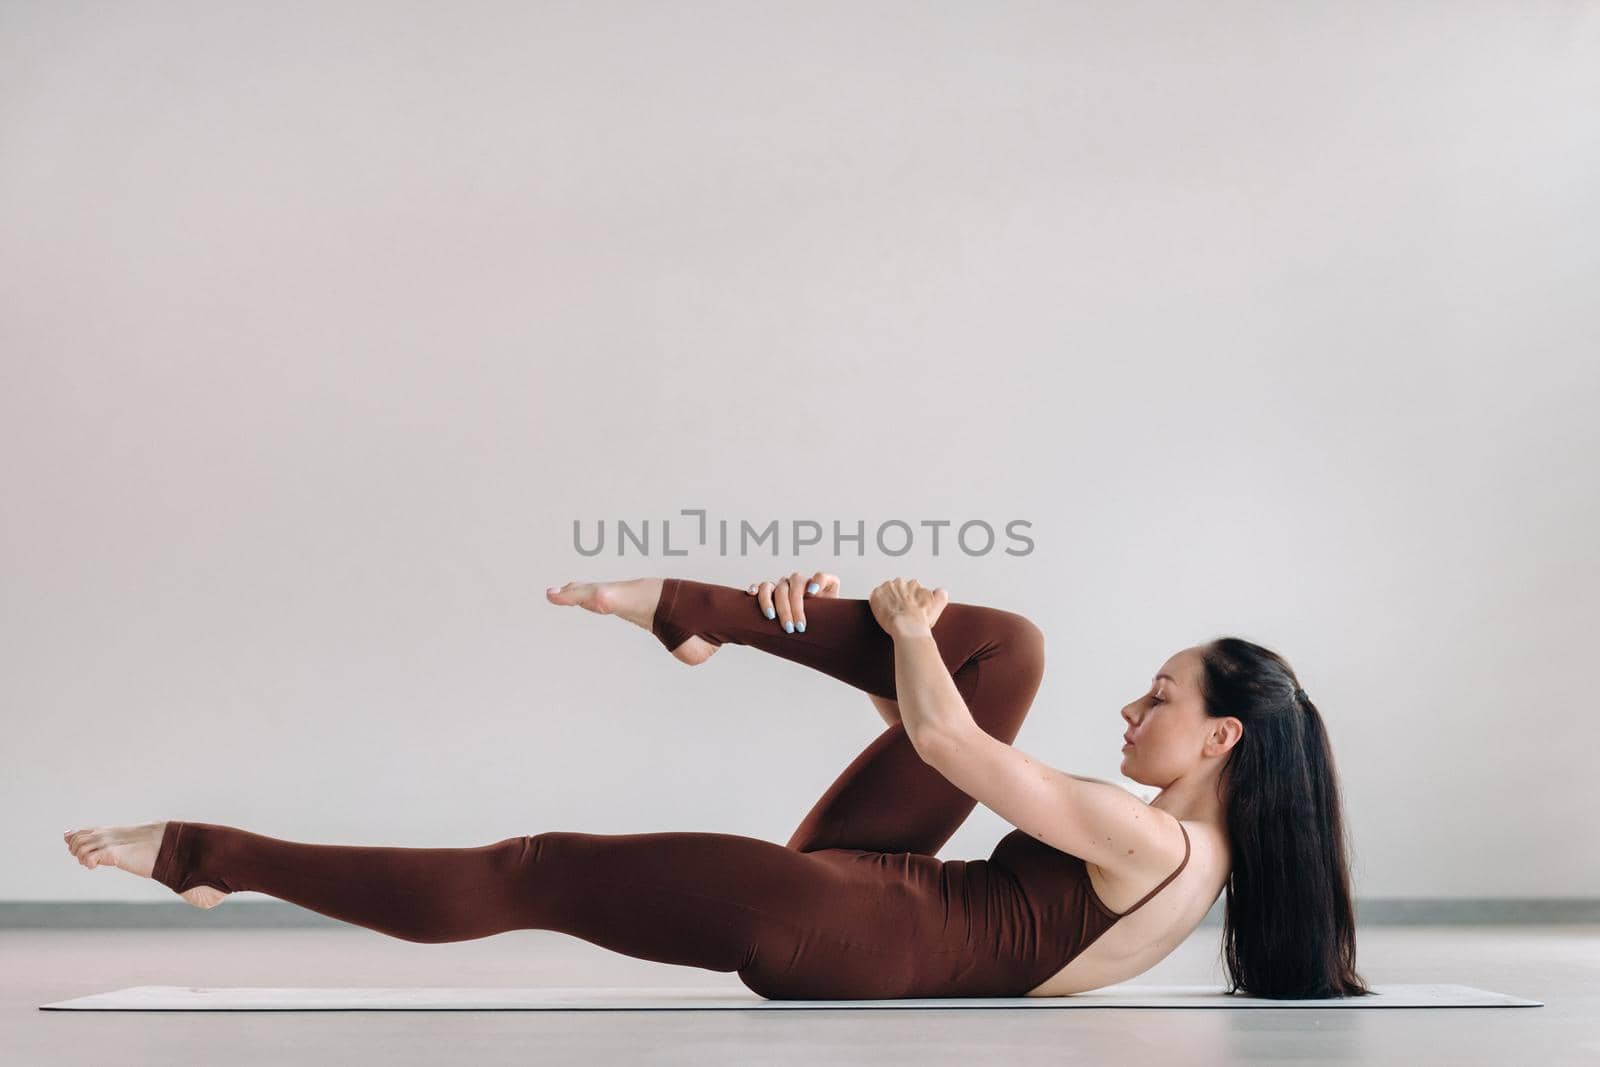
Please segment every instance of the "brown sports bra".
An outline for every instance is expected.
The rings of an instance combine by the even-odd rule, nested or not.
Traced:
[[[1051,962],[1052,973],[1076,957],[1123,917],[1141,908],[1184,870],[1190,858],[1191,844],[1187,829],[1179,822],[1185,841],[1185,855],[1178,868],[1124,913],[1113,912],[1094,891],[1085,860],[1052,847],[1019,828],[999,840],[988,861],[1011,872],[1032,912],[1041,943],[1036,946],[1037,957]]]

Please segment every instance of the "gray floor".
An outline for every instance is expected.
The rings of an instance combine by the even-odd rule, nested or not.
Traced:
[[[360,929],[0,929],[0,1059],[9,1064],[363,1063],[488,1065],[539,1062],[782,1063],[969,1064],[998,1051],[1011,1061],[1045,1063],[1600,1064],[1600,925],[1503,925],[1364,928],[1358,964],[1367,981],[1385,984],[1449,982],[1505,991],[1545,1002],[1545,1007],[1504,1009],[1270,1010],[1079,1009],[742,1012],[552,1012],[78,1013],[38,1011],[38,1004],[131,985],[677,985],[741,987],[734,976],[617,957],[566,935],[527,930],[451,945],[413,945]],[[1139,980],[1162,984],[1221,983],[1216,927],[1202,927],[1177,954]]]

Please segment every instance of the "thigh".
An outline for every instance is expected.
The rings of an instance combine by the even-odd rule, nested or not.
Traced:
[[[991,911],[982,897],[947,882],[942,862],[929,856],[830,850],[802,853],[759,838],[708,832],[601,834],[559,831],[526,837],[515,855],[516,878],[486,881],[469,903],[474,912],[495,912],[500,927],[553,929],[635,957],[738,974],[748,989],[770,998],[895,998],[930,982],[944,989],[948,974],[964,972],[968,958],[993,955],[972,951],[972,934]],[[968,915],[969,901],[980,918]]]
[[[830,785],[792,835],[787,846],[802,852],[835,848],[936,854],[976,807],[976,801],[949,782],[917,753],[901,723],[882,731]],[[975,723],[987,733],[1009,744],[1017,737],[1042,680],[1044,659],[1042,632],[1022,615],[980,605],[949,604],[934,629],[940,646],[971,650],[952,670],[952,679]]]

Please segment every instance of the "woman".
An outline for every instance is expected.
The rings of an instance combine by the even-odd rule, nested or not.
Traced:
[[[701,832],[613,834],[549,831],[467,849],[298,844],[219,824],[173,821],[67,832],[68,849],[85,867],[112,866],[159,881],[201,908],[240,890],[258,891],[414,943],[453,942],[528,927],[559,931],[636,958],[731,973],[763,998],[834,999],[1065,995],[1128,980],[1162,960],[1196,927],[1226,885],[1225,960],[1233,988],[1255,996],[1297,998],[1368,993],[1354,969],[1354,928],[1335,768],[1320,717],[1281,657],[1239,638],[1223,638],[1170,656],[1146,693],[1124,708],[1123,775],[1162,790],[1149,805],[1114,784],[1059,772],[1011,745],[1041,683],[1044,656],[1042,632],[1021,614],[948,600],[946,592],[896,577],[862,599],[839,598],[833,574],[795,575],[744,590],[679,578],[569,584],[546,591],[550,602],[617,616],[649,630],[681,662],[703,664],[725,643],[746,645],[822,672],[866,692],[889,724],[824,793],[785,846],[749,836]],[[1014,825],[986,860],[938,860],[935,855],[980,801]]]

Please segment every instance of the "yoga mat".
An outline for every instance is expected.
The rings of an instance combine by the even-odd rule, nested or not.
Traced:
[[[961,998],[915,998],[880,1000],[766,1000],[753,994],[716,987],[370,988],[348,987],[264,987],[208,988],[172,986],[138,986],[46,1004],[40,1010],[142,1011],[515,1010],[758,1010],[939,1008],[944,1009],[1019,1008],[1333,1008],[1542,1007],[1542,1002],[1461,985],[1373,985],[1373,996],[1288,1001],[1229,995],[1214,987],[1123,984],[1063,997]]]

